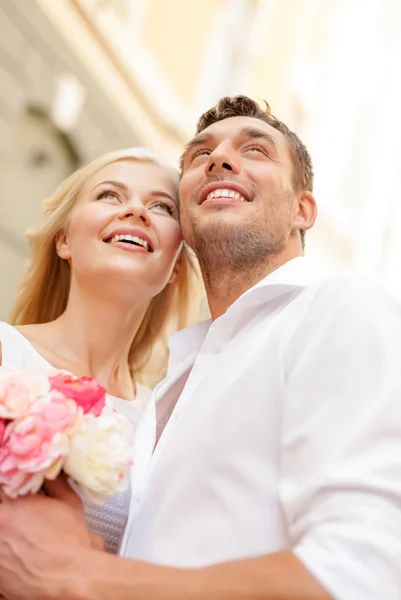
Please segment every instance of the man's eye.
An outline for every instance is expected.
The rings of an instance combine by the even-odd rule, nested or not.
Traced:
[[[207,156],[211,154],[211,151],[206,149],[201,149],[194,153],[193,157],[192,155],[192,160],[200,156]]]
[[[254,145],[250,145],[252,146],[249,146],[244,150],[256,152],[261,152],[261,153],[265,152],[263,148],[260,146]]]

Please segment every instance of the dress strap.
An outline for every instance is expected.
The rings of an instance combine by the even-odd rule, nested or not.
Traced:
[[[5,322],[0,322],[0,339],[2,350],[2,366],[22,368],[51,368],[38,353],[29,341],[14,327]]]
[[[11,326],[4,322],[0,322],[0,339],[2,350],[2,366],[19,366],[23,364],[23,358],[21,350],[21,346],[20,333]]]

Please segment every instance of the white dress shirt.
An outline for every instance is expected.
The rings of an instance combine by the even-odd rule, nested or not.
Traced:
[[[152,457],[150,450],[154,442],[154,409],[150,403],[143,430],[143,453],[148,454],[148,467],[142,457],[144,487],[127,537],[126,556],[160,564],[183,567],[198,566],[272,553],[290,548],[336,600],[401,600],[401,305],[374,285],[341,277],[318,282],[308,272],[307,262],[300,258],[285,264],[239,298],[219,319],[194,326],[173,336],[168,377],[155,389],[154,402],[166,402],[179,381],[191,370],[182,392]]]

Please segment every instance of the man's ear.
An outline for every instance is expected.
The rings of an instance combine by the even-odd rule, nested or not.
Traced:
[[[172,284],[176,279],[179,273],[179,271],[182,265],[183,259],[183,252],[182,249],[176,260],[173,270],[169,279],[168,284]]]
[[[59,232],[56,238],[56,250],[59,257],[65,260],[69,260],[71,258],[71,254],[69,242],[66,232],[63,230]]]
[[[304,190],[298,194],[296,199],[295,212],[293,220],[293,230],[307,230],[313,227],[317,216],[317,208],[315,199],[311,192]]]

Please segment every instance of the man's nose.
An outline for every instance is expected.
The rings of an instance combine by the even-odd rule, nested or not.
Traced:
[[[220,147],[222,148],[216,148],[209,156],[205,169],[206,175],[218,174],[227,171],[235,173],[239,172],[238,160],[233,150],[226,148]]]

